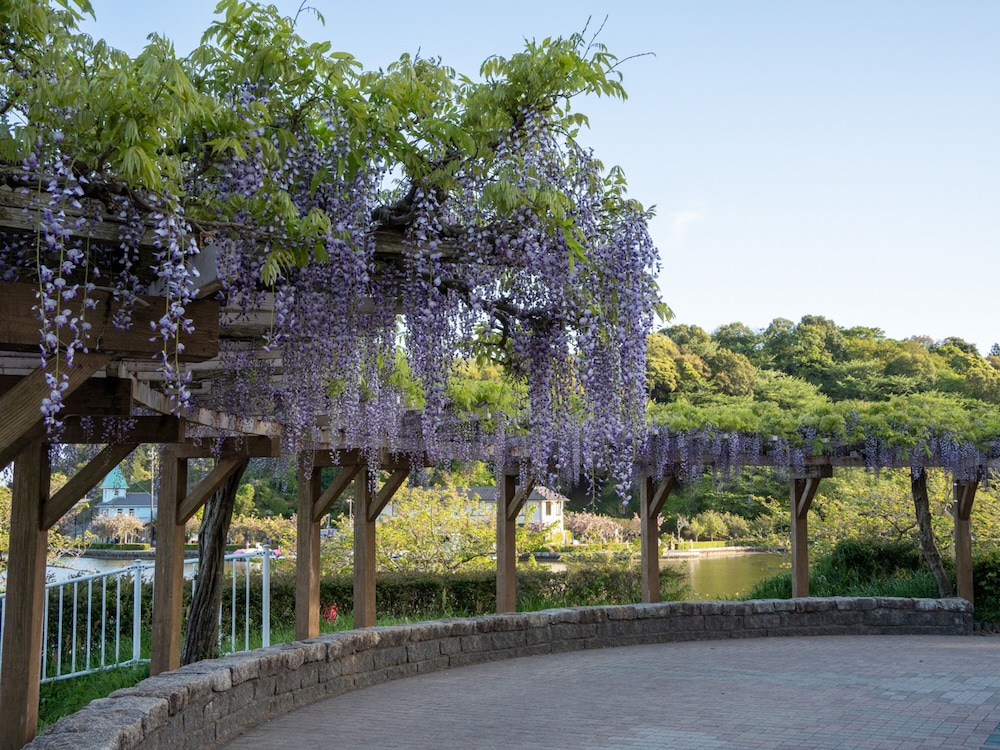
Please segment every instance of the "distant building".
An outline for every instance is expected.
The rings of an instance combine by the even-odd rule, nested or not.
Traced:
[[[535,524],[549,529],[553,538],[561,540],[565,537],[564,514],[564,505],[569,499],[546,487],[536,486],[526,501],[519,519],[519,523]],[[470,500],[469,511],[470,515],[496,518],[496,486],[472,486],[456,489],[460,493],[464,493]],[[391,502],[382,511],[383,516],[390,517],[394,514]]]
[[[564,506],[568,498],[546,487],[536,486],[525,502],[522,514],[524,522],[550,528],[553,535],[562,538],[564,534]],[[470,498],[478,497],[482,502],[490,505],[492,516],[496,514],[497,486],[473,486],[459,490],[466,492]]]
[[[101,498],[94,508],[94,517],[118,515],[127,515],[134,516],[146,524],[156,519],[156,506],[157,500],[154,492],[151,498],[150,492],[128,492],[128,485],[120,469],[116,466],[107,476],[101,485]]]

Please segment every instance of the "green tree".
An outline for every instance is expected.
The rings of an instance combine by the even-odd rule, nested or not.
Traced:
[[[730,396],[747,396],[752,394],[756,380],[756,369],[747,357],[725,348],[720,347],[713,353],[706,356],[705,360],[711,369],[711,376],[715,387],[720,393]]]
[[[664,334],[657,333],[647,337],[646,379],[650,397],[656,401],[667,401],[678,388],[680,383],[680,375],[676,362],[680,352],[674,341]]]
[[[753,361],[757,355],[760,342],[760,335],[744,324],[739,322],[735,322],[718,327],[712,334],[712,338],[719,346],[746,357]]]

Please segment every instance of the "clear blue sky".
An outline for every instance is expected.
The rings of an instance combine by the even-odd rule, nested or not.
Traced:
[[[435,57],[471,76],[488,55],[517,52],[523,39],[568,34],[607,20],[600,38],[619,58],[653,52],[623,64],[628,102],[588,102],[593,128],[584,138],[606,163],[623,167],[633,196],[659,212],[651,227],[662,258],[661,290],[680,322],[712,329],[735,320],[760,329],[776,317],[826,316],[842,326],[875,325],[892,338],[958,336],[978,345],[984,355],[1000,335],[995,286],[1000,276],[1000,0],[842,0],[824,3],[786,0],[521,1],[497,3],[310,0],[325,15],[326,26],[303,22],[302,34],[353,54],[368,68],[383,67],[405,51]],[[213,0],[176,0],[158,3],[93,0],[98,20],[86,30],[133,54],[152,30],[170,37],[181,54],[189,52],[212,19]],[[279,0],[278,8],[292,15],[300,4]]]

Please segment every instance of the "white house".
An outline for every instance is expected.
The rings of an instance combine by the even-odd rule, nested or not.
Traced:
[[[565,539],[564,506],[569,499],[546,487],[536,486],[523,506],[518,522],[538,525],[549,529],[552,537],[561,542]],[[493,518],[496,514],[496,486],[472,486],[456,489],[460,493],[465,493],[469,500],[468,512],[473,515]],[[382,511],[382,517],[390,517],[394,514],[391,501]]]
[[[546,487],[536,486],[525,502],[519,521],[539,525],[546,528],[551,528],[551,533],[561,539],[564,535],[564,505],[569,499]],[[459,490],[466,492],[471,499],[477,497],[484,503],[492,507],[490,511],[495,517],[496,509],[496,498],[497,486],[473,486]]]
[[[107,476],[101,485],[101,499],[94,507],[94,517],[118,515],[127,515],[134,516],[145,524],[156,518],[156,497],[148,492],[128,492],[127,484],[120,469],[116,466]]]

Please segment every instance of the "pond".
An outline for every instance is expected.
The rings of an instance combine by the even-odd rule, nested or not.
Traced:
[[[764,552],[752,552],[727,555],[716,554],[693,557],[660,559],[661,569],[669,567],[683,570],[690,593],[687,597],[691,600],[708,600],[733,599],[746,594],[755,585],[765,579],[788,569],[788,555]]]

